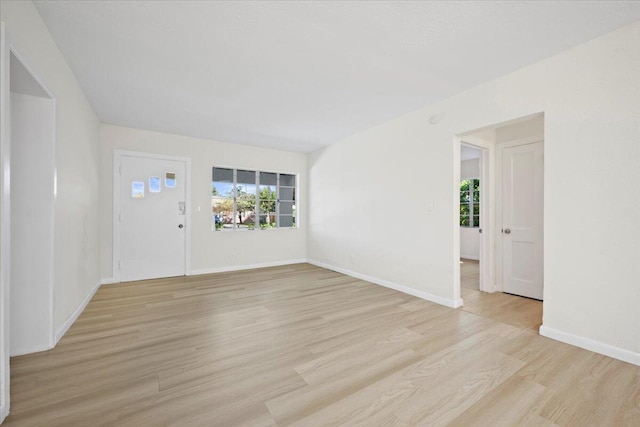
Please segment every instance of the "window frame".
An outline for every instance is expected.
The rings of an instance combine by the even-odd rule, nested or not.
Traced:
[[[480,179],[478,178],[462,178],[460,181],[460,186],[463,181],[469,181],[469,188],[467,191],[469,198],[469,202],[467,203],[469,212],[468,215],[468,225],[464,225],[462,213],[459,214],[459,221],[460,227],[467,228],[480,228],[481,218]],[[459,198],[462,199],[463,190],[459,190]],[[478,214],[475,215],[475,207],[477,203],[478,209]],[[477,192],[479,201],[475,202],[475,198]],[[478,218],[477,225],[475,220],[476,215]],[[478,182],[477,189],[476,188],[476,182]],[[463,206],[462,201],[459,205]]]
[[[214,185],[213,174],[214,169],[228,169],[232,171],[233,179],[231,183],[232,187],[231,196],[233,200],[232,227],[216,229],[215,214],[213,211],[213,204],[211,204],[210,211],[212,218],[211,231],[218,232],[266,230],[287,229],[299,229],[299,208],[298,204],[299,198],[299,174],[290,172],[277,172],[269,170],[238,167],[222,166],[211,166],[210,195],[211,201],[213,196],[212,191]],[[246,185],[255,185],[254,223],[252,227],[239,227],[238,218],[238,185],[242,185],[246,183],[238,183],[238,171],[243,171],[255,173],[255,183]],[[294,186],[284,186],[284,187],[293,189],[293,200],[287,200],[283,202],[292,202],[292,206],[293,210],[291,215],[287,214],[282,215],[292,217],[292,225],[283,227],[280,224],[280,206],[281,202],[280,197],[281,186],[280,181],[281,175],[289,175],[293,177],[294,182]],[[260,173],[276,174],[275,195],[275,212],[270,212],[263,214],[260,209],[260,203],[265,200],[260,198],[260,186],[274,186],[271,184],[261,184],[260,179]],[[260,222],[261,216],[274,214],[275,218],[275,226],[262,228]]]

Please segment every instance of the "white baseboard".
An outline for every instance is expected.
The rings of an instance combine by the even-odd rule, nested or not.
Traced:
[[[460,254],[460,258],[465,259],[467,259],[479,261],[479,256],[477,255],[468,255]]]
[[[263,263],[244,265],[224,267],[220,267],[207,269],[199,269],[191,270],[188,275],[198,275],[228,272],[261,268],[281,266],[295,264],[305,263],[308,261],[305,259],[296,259],[294,260],[289,260]]]
[[[113,277],[109,278],[104,278],[100,280],[100,285],[105,285],[117,283]]]
[[[553,339],[594,352],[632,364],[640,366],[640,353],[627,350],[588,338],[565,332],[542,325],[539,330],[540,335]]]
[[[337,272],[366,281],[395,290],[432,302],[452,308],[457,308],[463,306],[463,301],[461,298],[457,299],[447,298],[441,297],[427,292],[421,291],[385,280],[362,274],[321,262],[313,260],[307,260],[308,263]]]
[[[18,351],[14,351],[10,352],[10,357],[13,357],[36,353],[49,350],[53,348],[46,344],[47,345],[36,346],[25,348],[19,349]]]
[[[2,423],[8,415],[9,413],[9,409],[8,404],[2,404],[4,405],[0,406],[0,424],[2,424]]]
[[[55,340],[54,347],[77,319],[86,307],[101,285],[102,281],[98,281],[92,290],[85,298],[64,323],[58,330],[55,335]]]

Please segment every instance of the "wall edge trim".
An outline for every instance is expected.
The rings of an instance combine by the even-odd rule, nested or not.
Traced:
[[[546,326],[542,325],[539,330],[540,335],[552,339],[603,355],[635,365],[640,366],[640,353],[635,352],[611,345],[606,343],[570,333]]]
[[[305,259],[294,259],[290,260],[260,263],[240,265],[236,266],[218,267],[214,268],[200,269],[193,269],[187,274],[188,276],[210,274],[226,272],[238,271],[262,268],[272,267],[296,264],[306,263],[308,261]]]
[[[62,325],[56,332],[54,345],[52,348],[56,346],[60,340],[78,318],[84,310],[88,304],[102,284],[102,280],[99,280],[94,287]]]
[[[409,295],[445,306],[452,308],[457,308],[463,306],[463,300],[460,298],[455,299],[442,297],[423,291],[418,290],[402,285],[386,280],[363,274],[329,264],[314,260],[308,258],[307,263],[314,265],[369,282],[401,292]]]
[[[0,424],[2,423],[9,414],[9,409],[8,405],[4,405],[0,406]]]

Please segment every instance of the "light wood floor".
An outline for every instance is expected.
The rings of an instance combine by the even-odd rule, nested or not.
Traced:
[[[542,337],[513,314],[498,320],[500,309],[487,310],[479,295],[472,308],[454,310],[307,264],[291,266],[184,278],[143,281],[102,287],[75,324],[52,351],[12,359],[11,385],[12,409],[5,426],[343,426],[430,426],[434,425],[523,426],[555,425],[574,426],[640,425],[640,368]],[[463,288],[466,300],[471,289]]]
[[[494,320],[523,328],[531,329],[536,334],[542,323],[542,302],[522,297],[517,297],[499,292],[491,294],[479,291],[479,262],[473,260],[461,259],[461,293],[464,303],[463,310]]]

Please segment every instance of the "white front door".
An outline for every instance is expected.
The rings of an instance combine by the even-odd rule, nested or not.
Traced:
[[[506,148],[503,151],[502,175],[503,179],[502,202],[503,292],[539,299],[543,299],[543,142],[536,143]]]
[[[115,157],[119,160],[119,195],[119,213],[115,212],[114,221],[119,221],[119,259],[115,267],[119,269],[119,281],[127,281],[176,276],[181,276],[186,274],[186,202],[186,161],[172,160],[121,153]]]

